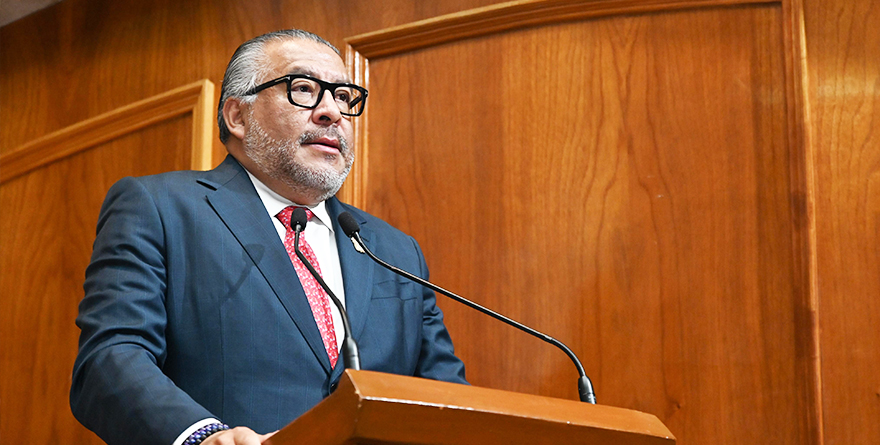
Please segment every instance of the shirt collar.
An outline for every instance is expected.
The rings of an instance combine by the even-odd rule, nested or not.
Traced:
[[[292,205],[296,206],[309,208],[317,219],[320,224],[326,227],[333,233],[333,227],[324,201],[321,202],[314,206],[306,206],[295,203],[291,201],[272,190],[258,179],[246,169],[245,169],[269,215],[273,218],[285,208]]]

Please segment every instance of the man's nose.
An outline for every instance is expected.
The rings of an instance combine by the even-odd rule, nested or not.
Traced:
[[[313,119],[317,124],[326,125],[332,124],[338,122],[342,117],[340,109],[331,91],[324,91],[323,94],[318,103],[313,111]]]

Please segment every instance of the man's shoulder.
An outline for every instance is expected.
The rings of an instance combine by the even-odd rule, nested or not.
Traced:
[[[107,199],[146,197],[157,202],[186,200],[191,197],[204,196],[205,186],[199,180],[205,172],[187,171],[175,171],[151,175],[134,177],[130,176],[119,179],[110,189],[107,194]]]
[[[134,177],[123,177],[115,183],[113,189],[126,189],[137,188],[142,189],[151,194],[172,195],[180,195],[185,196],[194,190],[216,189],[222,186],[239,172],[228,158],[217,167],[209,171],[188,170],[172,171],[156,174]]]
[[[205,177],[206,172],[202,171],[183,170],[179,171],[172,171],[149,175],[123,178],[120,182],[126,182],[126,181],[139,183],[149,188],[165,185],[183,185],[197,182],[201,178]]]

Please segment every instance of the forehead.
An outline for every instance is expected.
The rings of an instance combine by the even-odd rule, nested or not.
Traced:
[[[267,43],[265,49],[270,75],[263,81],[289,74],[307,74],[331,82],[343,82],[348,80],[346,68],[340,56],[328,46],[321,43],[302,39],[288,39],[281,41],[275,41]]]

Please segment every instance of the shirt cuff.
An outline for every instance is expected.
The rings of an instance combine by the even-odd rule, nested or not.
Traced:
[[[213,418],[207,418],[202,420],[195,423],[182,432],[172,444],[173,445],[182,445],[187,438],[196,431],[201,428],[210,424],[215,423],[223,423],[218,420]]]

